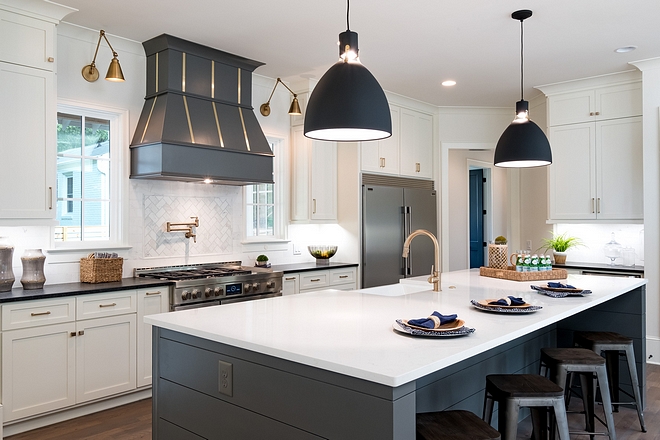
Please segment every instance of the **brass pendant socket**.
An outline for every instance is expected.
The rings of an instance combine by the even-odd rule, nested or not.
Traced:
[[[97,68],[92,64],[83,67],[82,72],[81,72],[84,79],[89,82],[95,82],[99,77],[99,72]]]

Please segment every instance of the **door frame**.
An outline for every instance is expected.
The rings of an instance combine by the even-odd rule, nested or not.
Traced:
[[[468,187],[466,196],[468,201],[467,217],[469,224],[470,212],[469,202],[470,198],[469,183],[469,170],[483,169],[483,177],[487,180],[483,185],[483,209],[487,211],[483,219],[483,240],[488,243],[494,239],[493,234],[493,222],[492,211],[493,207],[492,178],[492,169],[494,165],[491,163],[470,159],[467,160],[468,179]],[[467,233],[467,267],[470,268],[470,230],[468,226]],[[487,251],[487,247],[484,247],[484,263],[487,264],[488,258]]]

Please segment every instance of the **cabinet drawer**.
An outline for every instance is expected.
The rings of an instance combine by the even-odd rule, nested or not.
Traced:
[[[329,271],[319,271],[303,273],[300,276],[300,290],[319,289],[325,288],[329,286]]]
[[[43,300],[27,301],[11,304],[2,305],[2,330],[11,330],[60,323],[71,322],[75,320],[75,297],[69,297],[67,298],[60,298],[53,300]]]
[[[79,320],[130,313],[136,313],[136,290],[126,290],[121,292],[106,293],[94,295],[80,296],[76,298],[76,318]]]
[[[334,270],[330,272],[330,284],[333,285],[350,283],[354,283],[356,276],[356,272],[354,268],[343,270]]]

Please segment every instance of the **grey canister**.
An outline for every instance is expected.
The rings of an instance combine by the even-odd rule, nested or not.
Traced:
[[[11,291],[15,279],[12,267],[13,255],[14,247],[6,237],[0,237],[0,292]]]
[[[23,273],[20,281],[21,281],[24,290],[42,289],[46,279],[44,273],[44,263],[46,258],[43,254],[41,249],[27,249],[21,259],[23,267]]]

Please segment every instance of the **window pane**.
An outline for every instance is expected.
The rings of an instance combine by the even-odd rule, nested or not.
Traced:
[[[84,223],[83,238],[85,241],[96,240],[109,240],[110,236],[109,219],[109,202],[86,202],[83,203],[84,211]]]
[[[110,128],[108,120],[86,117],[85,120],[85,155],[90,156],[102,156],[109,157],[109,132]]]
[[[81,201],[65,200],[59,200],[57,203],[57,219],[60,226],[55,228],[55,241],[81,241]]]
[[[57,128],[57,153],[81,155],[82,139],[81,129],[82,121],[82,116],[77,116],[58,113]]]
[[[267,229],[266,227],[265,235],[270,235],[270,236],[274,235],[274,207],[272,206],[268,206],[266,210],[267,212]]]
[[[250,185],[251,198],[252,202],[250,202],[255,204],[258,203],[258,185]]]
[[[57,159],[57,195],[58,199],[69,198],[81,198],[82,196],[81,190],[82,180],[82,163],[80,158],[60,156]]]
[[[99,199],[108,200],[110,195],[109,173],[110,163],[106,160],[86,159],[85,162],[84,188],[83,193],[85,199]]]

